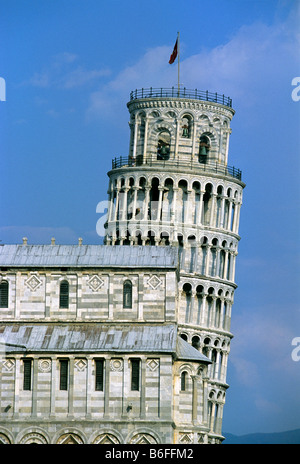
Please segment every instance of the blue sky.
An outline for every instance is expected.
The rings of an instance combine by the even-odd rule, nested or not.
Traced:
[[[241,215],[239,252],[236,271],[237,288],[231,327],[234,334],[228,367],[228,382],[230,386],[224,411],[223,430],[237,434],[281,431],[300,427],[300,363],[292,360],[292,339],[300,337],[299,280],[299,248],[300,102],[292,99],[292,79],[300,75],[299,43],[300,39],[299,2],[284,0],[219,0],[158,1],[46,0],[42,1],[0,0],[0,76],[6,81],[6,101],[0,101],[0,238],[3,243],[20,243],[25,235],[30,243],[49,243],[53,235],[58,243],[77,243],[78,237],[83,237],[84,243],[101,243],[95,228],[100,215],[96,211],[97,204],[107,198],[108,172],[113,157],[128,154],[129,138],[127,103],[130,91],[142,87],[170,87],[177,84],[177,66],[167,64],[179,30],[181,39],[181,83],[188,88],[212,91],[231,96],[236,113],[232,122],[229,163],[241,169],[246,185]]]

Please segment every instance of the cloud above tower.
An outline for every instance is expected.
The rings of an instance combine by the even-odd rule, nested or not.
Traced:
[[[300,37],[297,19],[300,20],[300,8],[297,4],[285,23],[274,21],[273,25],[260,22],[242,26],[228,41],[210,49],[203,49],[198,53],[186,58],[184,39],[181,47],[182,51],[180,65],[180,82],[183,87],[218,92],[243,100],[243,104],[255,104],[259,99],[269,97],[273,93],[281,88],[283,80],[289,72],[291,78],[297,73],[299,60],[296,44],[300,45]],[[102,117],[110,109],[113,116],[115,104],[119,106],[120,100],[127,100],[131,90],[144,87],[177,87],[177,64],[168,65],[170,46],[160,46],[149,50],[135,63],[126,67],[99,89],[91,93],[87,113],[89,117]],[[289,92],[289,80],[286,84]]]

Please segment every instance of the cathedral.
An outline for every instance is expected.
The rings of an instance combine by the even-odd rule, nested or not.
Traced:
[[[243,189],[241,171],[228,165],[230,125],[234,112],[231,99],[220,94],[183,89],[148,88],[132,91],[128,103],[130,135],[128,156],[115,158],[108,174],[108,207],[103,245],[86,245],[81,238],[76,245],[56,244],[54,237],[48,244],[32,245],[26,237],[21,244],[0,246],[0,444],[218,444],[223,441],[222,420],[227,388],[226,372],[231,340],[230,322],[235,288],[235,264],[240,238],[238,232]]]

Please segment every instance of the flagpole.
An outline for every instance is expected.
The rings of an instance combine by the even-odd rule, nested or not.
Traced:
[[[177,40],[178,56],[178,98],[180,95],[180,33],[178,32]]]

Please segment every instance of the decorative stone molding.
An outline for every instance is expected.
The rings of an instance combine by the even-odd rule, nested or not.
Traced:
[[[110,367],[112,371],[120,372],[123,371],[123,360],[121,359],[112,359],[110,362]]]
[[[11,359],[6,359],[8,360],[3,361],[3,366],[4,370],[8,372],[12,371],[15,365],[15,361]]]
[[[133,436],[130,441],[130,444],[156,444],[157,442],[153,436],[147,433],[140,433]]]
[[[82,359],[80,359],[75,361],[74,365],[77,370],[78,371],[80,372],[85,370],[87,365],[87,364],[86,360]]]
[[[152,275],[148,280],[148,284],[152,289],[156,290],[162,283],[161,279],[156,275]]]
[[[20,444],[47,444],[47,441],[45,437],[39,433],[34,432],[26,434],[22,439],[21,438]]]
[[[10,440],[9,439],[5,434],[1,433],[0,434],[0,444],[11,444]]]
[[[83,440],[77,435],[73,433],[67,433],[59,437],[58,441],[57,439],[57,444],[83,444]]]
[[[147,361],[147,368],[151,369],[149,370],[152,371],[156,371],[159,366],[159,359],[150,359],[148,360]]]
[[[179,435],[179,443],[184,444],[189,444],[193,443],[193,433],[191,432],[180,432]]]
[[[93,442],[93,444],[102,444],[106,445],[115,444],[120,444],[120,442],[117,437],[109,433],[104,433],[102,434],[97,436]]]
[[[51,360],[49,359],[40,359],[38,363],[38,368],[40,372],[42,372],[46,373],[51,371]]]
[[[38,276],[37,274],[33,274],[25,281],[25,285],[32,291],[36,291],[42,284],[42,282],[41,280]]]
[[[97,291],[104,285],[104,281],[97,275],[93,275],[88,281],[88,285],[92,291],[96,292]]]

